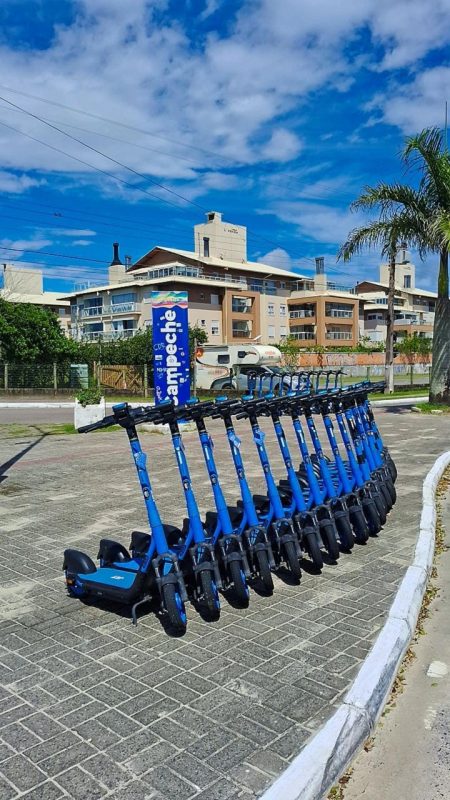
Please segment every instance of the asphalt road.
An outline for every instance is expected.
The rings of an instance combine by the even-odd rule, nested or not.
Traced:
[[[381,721],[378,727],[373,748],[368,752],[363,752],[353,764],[353,772],[344,794],[345,800],[398,800],[403,797],[412,800],[438,800],[450,797],[450,549],[438,557],[438,595],[431,607],[431,616],[424,624],[425,634],[413,648],[416,658],[405,674],[406,684],[404,692],[398,696],[395,706]],[[443,508],[443,523],[445,527],[446,545],[450,546],[450,491]]]
[[[0,408],[0,425],[5,424],[31,424],[44,423],[48,424],[55,423],[73,423],[74,417],[74,413],[73,408],[32,408]]]

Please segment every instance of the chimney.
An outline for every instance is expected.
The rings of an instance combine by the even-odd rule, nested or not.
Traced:
[[[119,256],[119,243],[114,241],[113,246],[113,259],[110,264],[111,266],[122,265],[122,263]]]
[[[327,281],[325,273],[324,261],[324,257],[315,257],[315,274],[314,285],[316,292],[325,291],[327,287]]]
[[[323,275],[324,273],[324,257],[316,257],[315,260],[316,271],[316,275]]]
[[[129,255],[125,255],[125,266],[127,270],[131,267],[132,261],[131,256]]]

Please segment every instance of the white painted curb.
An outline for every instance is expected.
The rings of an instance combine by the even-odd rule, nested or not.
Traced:
[[[436,488],[443,473],[450,462],[450,450],[438,458],[426,477],[423,486],[423,506],[418,537],[413,564],[408,569],[400,585],[389,612],[388,617],[376,640],[372,649],[364,661],[353,684],[336,712],[308,743],[288,767],[262,796],[259,800],[321,800],[337,781],[372,732],[382,711],[404,655],[412,639],[433,561],[436,523],[435,496]]]

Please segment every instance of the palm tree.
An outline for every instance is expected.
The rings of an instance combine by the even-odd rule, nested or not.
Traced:
[[[383,212],[383,198],[386,184],[380,184],[376,187],[367,187],[364,193],[351,205],[352,209],[373,209],[377,204],[380,208],[380,219],[366,224],[351,231],[346,242],[341,247],[338,254],[338,261],[341,257],[345,261],[349,261],[353,256],[362,252],[369,248],[376,248],[389,262],[389,273],[387,301],[387,322],[385,360],[385,372],[386,390],[391,394],[394,390],[394,374],[393,370],[394,354],[394,308],[396,256],[401,243],[407,242],[409,246],[417,243],[411,223],[407,215],[400,213],[390,215]]]
[[[407,168],[418,171],[420,177],[418,189],[397,183],[392,185],[381,183],[374,188],[366,188],[363,194],[351,207],[358,209],[371,210],[375,208],[379,211],[378,223],[371,223],[352,232],[338,254],[346,259],[362,249],[362,244],[358,244],[358,233],[377,224],[393,224],[402,239],[417,249],[421,258],[428,252],[439,253],[440,260],[433,340],[433,358],[430,388],[430,402],[450,404],[450,310],[449,287],[450,213],[450,156],[444,144],[441,132],[436,128],[428,128],[417,135],[407,138],[402,155],[402,159]],[[390,278],[395,278],[395,267],[386,248],[387,240],[380,237],[378,241],[390,259]],[[370,246],[372,242],[369,234],[366,244]]]

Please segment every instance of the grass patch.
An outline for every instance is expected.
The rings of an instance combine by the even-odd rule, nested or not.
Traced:
[[[429,414],[435,411],[440,411],[446,414],[450,414],[450,406],[446,405],[438,404],[434,404],[426,402],[421,403],[416,403],[417,408],[419,408],[422,413]]]
[[[0,438],[7,438],[36,437],[47,436],[68,435],[79,434],[72,423],[45,423],[22,425],[13,423],[11,424],[4,424],[0,425]],[[93,433],[101,433],[120,430],[120,426],[115,425],[108,428],[100,429]]]

